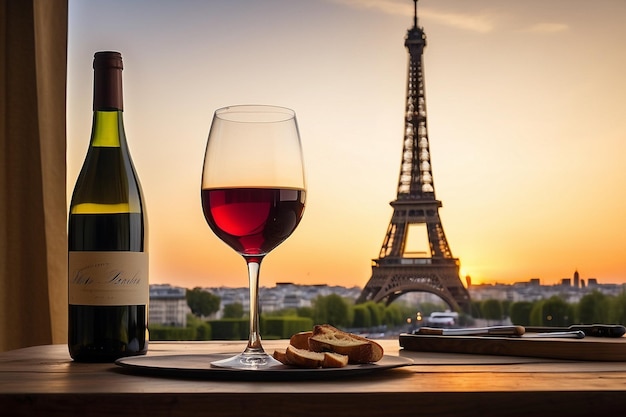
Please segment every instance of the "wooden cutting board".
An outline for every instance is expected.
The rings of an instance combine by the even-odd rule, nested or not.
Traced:
[[[575,360],[598,361],[626,361],[626,337],[614,338],[586,337],[582,339],[532,338],[532,332],[521,337],[471,336],[453,336],[401,334],[399,338],[400,346],[407,350],[415,351],[436,352],[515,356]]]

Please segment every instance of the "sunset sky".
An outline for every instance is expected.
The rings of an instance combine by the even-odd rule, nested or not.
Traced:
[[[388,203],[396,198],[403,134],[408,54],[403,41],[412,24],[413,0],[70,0],[68,83],[68,201],[87,149],[91,125],[93,52],[117,49],[124,57],[125,129],[148,207],[151,283],[168,283],[179,286],[247,286],[244,260],[215,236],[204,221],[200,200],[200,178],[206,140],[214,109],[232,104],[275,104],[296,110],[307,169],[307,206],[301,224],[292,237],[267,256],[261,268],[261,286],[272,286],[277,282],[365,286],[371,274],[371,259],[377,258],[393,210]],[[626,283],[626,24],[626,0],[419,0],[418,19],[426,33],[425,68],[428,125],[435,192],[444,205],[439,211],[453,255],[461,260],[461,275],[470,275],[473,283],[510,282],[539,278],[543,284],[552,284],[579,271],[582,279],[596,278],[602,283]]]

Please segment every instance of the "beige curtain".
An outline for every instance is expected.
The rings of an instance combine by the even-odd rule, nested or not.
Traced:
[[[67,323],[67,288],[66,181],[65,166],[66,150],[65,131],[68,0],[0,0],[0,351],[41,344],[66,343]]]

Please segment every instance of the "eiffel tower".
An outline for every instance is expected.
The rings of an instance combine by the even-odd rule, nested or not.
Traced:
[[[414,0],[415,6],[413,26],[408,32],[404,43],[409,55],[405,120],[405,128],[400,173],[396,200],[390,203],[394,211],[377,260],[373,260],[371,277],[356,302],[384,301],[388,304],[405,293],[418,291],[431,293],[441,297],[453,310],[470,312],[470,296],[459,277],[459,260],[453,256],[445,236],[438,210],[443,204],[436,199],[432,174],[427,127],[423,57],[423,51],[426,44],[426,35],[417,22],[417,0]],[[407,241],[409,233],[420,232],[424,238],[423,251],[411,251]]]

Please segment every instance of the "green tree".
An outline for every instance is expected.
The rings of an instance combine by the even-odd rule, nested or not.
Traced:
[[[546,300],[539,300],[534,302],[530,312],[530,326],[544,326],[543,315],[543,306]]]
[[[533,306],[533,302],[524,301],[512,303],[510,307],[510,318],[512,323],[517,325],[526,326],[531,326],[531,321],[530,317]]]
[[[542,321],[540,325],[545,326],[569,326],[574,320],[573,308],[568,303],[558,296],[553,296],[543,302],[541,313],[541,319]]]
[[[512,303],[512,301],[508,300],[501,300],[503,314],[503,318],[508,317],[510,317],[510,310]]]
[[[235,303],[228,304],[224,306],[223,313],[223,318],[234,319],[242,318],[244,315],[243,305],[239,302],[235,302]]]
[[[199,317],[205,317],[219,311],[221,301],[220,297],[213,294],[198,287],[197,287],[192,290],[186,290],[186,297],[187,303],[193,314]]]
[[[352,326],[356,328],[368,328],[372,326],[371,315],[370,310],[364,304],[360,304],[353,307],[353,322]]]
[[[376,303],[372,301],[367,302],[363,304],[370,312],[370,326],[367,327],[373,327],[380,326],[382,323],[384,312],[384,305],[380,303]]]
[[[352,319],[351,315],[352,311],[347,301],[337,294],[331,294],[327,296],[318,296],[314,302],[314,321],[317,323],[325,323],[339,327],[347,327],[352,323]]]
[[[578,318],[580,322],[585,324],[602,323],[608,323],[610,320],[609,315],[610,313],[609,298],[600,292],[595,290],[590,293],[582,297],[578,305]]]
[[[403,308],[400,304],[393,303],[385,307],[383,319],[383,324],[390,326],[395,326],[402,325],[405,321],[405,316],[403,312]]]
[[[304,306],[306,307],[297,307],[296,312],[297,316],[302,317],[307,317],[313,319],[314,315],[314,312],[312,307]]]
[[[481,305],[482,304],[478,301],[471,301],[470,303],[471,313],[472,317],[477,318],[482,318]]]
[[[503,309],[502,304],[499,300],[493,299],[489,299],[482,302],[481,306],[482,316],[487,320],[493,320],[498,321],[502,320],[503,316]]]
[[[623,292],[616,296],[611,299],[610,304],[609,323],[619,324],[626,325],[626,292]]]

